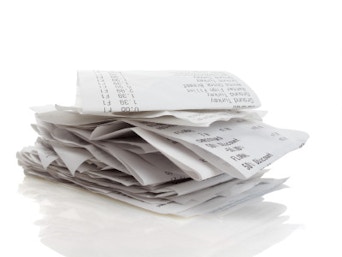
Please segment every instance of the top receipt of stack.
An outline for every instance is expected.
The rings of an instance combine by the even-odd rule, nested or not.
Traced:
[[[82,113],[94,114],[105,113],[137,112],[156,111],[191,110],[225,110],[250,109],[260,107],[260,101],[256,95],[242,80],[230,73],[218,71],[78,71],[78,88],[76,105]]]

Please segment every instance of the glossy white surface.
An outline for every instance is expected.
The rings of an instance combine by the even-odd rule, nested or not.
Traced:
[[[1,230],[1,256],[64,256],[68,257],[89,256],[216,256],[342,256],[341,238],[342,222],[342,174],[341,170],[342,118],[342,63],[341,8],[338,1],[287,1],[281,4],[273,1],[74,1],[13,1],[0,2],[0,22],[2,38],[0,42],[1,126],[1,178],[0,197],[2,205],[0,224]],[[15,159],[15,152],[34,142],[36,136],[29,126],[33,120],[33,113],[28,110],[29,106],[55,103],[73,104],[77,69],[97,69],[130,70],[138,69],[155,70],[184,69],[213,70],[227,70],[242,78],[259,96],[264,110],[269,110],[264,122],[276,126],[303,130],[311,134],[306,146],[274,163],[268,176],[280,178],[289,176],[288,188],[267,195],[264,202],[255,202],[221,216],[209,216],[185,219],[157,215],[85,191],[31,178],[25,178]]]
[[[121,256],[129,255],[134,256],[176,256],[224,256],[228,249],[236,254],[253,255],[286,237],[300,226],[285,223],[288,219],[283,213],[287,207],[280,204],[258,201],[224,216],[209,216],[186,219],[157,215],[90,193],[26,177],[19,190],[22,194],[38,202],[42,216],[37,223],[40,228],[40,236],[43,244],[66,256],[112,256],[113,252]],[[252,242],[242,248],[244,240]]]

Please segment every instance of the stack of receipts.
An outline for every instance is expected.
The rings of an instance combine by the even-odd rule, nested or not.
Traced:
[[[97,193],[158,213],[182,216],[191,216],[222,211],[277,189],[284,183],[285,179],[270,179],[262,178],[266,167],[287,153],[303,146],[309,136],[305,132],[276,128],[261,122],[264,112],[253,110],[261,105],[255,94],[245,83],[235,76],[227,72],[199,71],[127,71],[123,72],[109,71],[79,71],[78,75],[76,105],[72,107],[56,106],[35,107],[37,124],[31,125],[39,135],[34,147],[27,147],[17,154],[18,162],[24,169],[25,173],[56,181],[73,184]]]

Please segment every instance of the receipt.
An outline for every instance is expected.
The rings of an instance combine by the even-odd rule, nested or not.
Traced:
[[[101,113],[124,112],[132,112],[168,110],[229,109],[236,109],[255,108],[260,106],[259,100],[254,92],[241,80],[234,75],[227,72],[209,71],[78,71],[78,87],[77,102],[83,113]]]
[[[198,127],[198,128],[173,125],[168,125],[148,122],[126,121],[129,123],[138,127],[158,134],[184,145],[216,167],[232,176],[242,179],[249,178],[285,154],[303,146],[309,136],[306,133],[292,130],[278,129],[261,122],[237,119],[226,122],[218,122],[213,124],[209,127]]]

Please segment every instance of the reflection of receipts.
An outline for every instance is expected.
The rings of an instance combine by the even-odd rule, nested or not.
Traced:
[[[188,110],[211,109],[230,109],[253,108],[260,106],[259,100],[253,91],[243,82],[238,78],[231,74],[226,72],[184,71],[124,71],[120,72],[114,71],[80,71],[78,74],[78,85],[80,89],[81,107],[83,112],[95,113],[98,112],[132,112],[145,111],[168,110]]]

